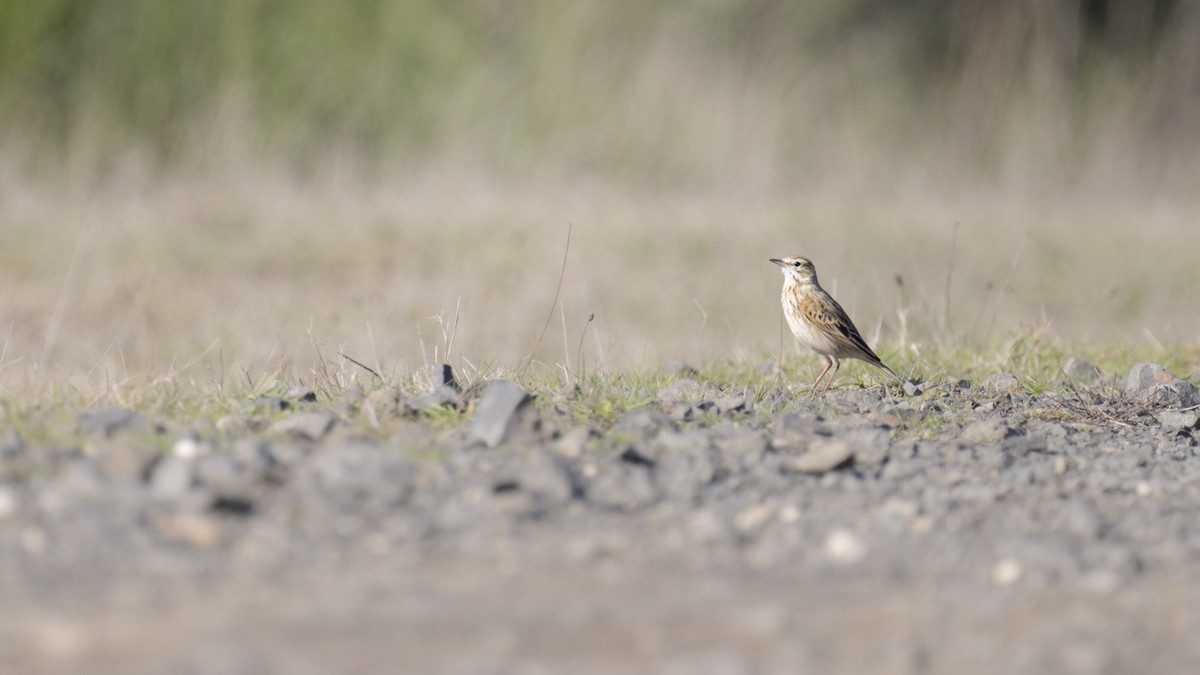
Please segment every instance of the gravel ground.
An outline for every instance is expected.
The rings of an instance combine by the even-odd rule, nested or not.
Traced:
[[[759,394],[681,378],[659,392],[630,392],[653,400],[601,430],[571,424],[572,392],[528,392],[501,380],[460,392],[448,385],[419,395],[389,390],[327,402],[302,389],[245,403],[241,410],[192,429],[110,406],[86,411],[62,431],[76,442],[37,444],[10,430],[0,434],[0,671],[16,673],[394,673],[1069,673],[1192,672],[1200,657],[1200,474],[1197,388],[1154,365],[1138,364],[1118,392],[1083,387],[1031,396],[1013,376],[831,392],[817,401],[782,389]],[[437,420],[456,407],[468,411],[460,424]],[[1095,376],[1077,364],[1067,373]]]

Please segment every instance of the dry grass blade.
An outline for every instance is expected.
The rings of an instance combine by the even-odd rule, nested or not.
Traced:
[[[1153,413],[1156,406],[1150,401],[1131,397],[1112,385],[1102,384],[1091,386],[1082,386],[1068,380],[1064,392],[1054,399],[1058,409],[1080,421],[1107,426],[1131,427],[1152,425],[1156,423]]]
[[[369,373],[382,382],[384,381],[383,376],[376,370],[366,365],[341,351],[338,351],[339,356]]]
[[[555,295],[543,327],[534,346],[525,358],[517,372],[517,377],[521,376],[532,362],[536,353],[542,342],[552,320],[554,311],[558,304],[568,260],[573,224],[569,223],[560,273],[556,287]]]

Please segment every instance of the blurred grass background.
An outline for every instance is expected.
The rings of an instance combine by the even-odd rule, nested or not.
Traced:
[[[393,373],[442,357],[454,332],[452,360],[464,367],[514,363],[537,344],[543,362],[617,367],[669,359],[761,358],[784,345],[777,298],[780,277],[767,256],[808,254],[868,337],[895,353],[948,344],[984,346],[1032,328],[1072,343],[1195,343],[1200,171],[1200,4],[1183,0],[1129,1],[649,0],[639,3],[472,0],[210,0],[206,2],[0,0],[0,318],[5,318],[0,387],[49,380],[110,387],[149,376],[217,382],[290,363],[303,372],[321,344]],[[559,309],[547,339],[536,342],[554,297],[569,224],[572,236]]]

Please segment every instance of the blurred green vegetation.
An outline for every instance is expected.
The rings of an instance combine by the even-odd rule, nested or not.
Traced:
[[[720,173],[734,149],[758,157],[773,170],[813,170],[827,163],[804,155],[864,143],[882,154],[899,151],[947,156],[955,168],[1002,168],[1016,156],[1028,166],[1050,162],[1064,172],[1134,149],[1154,158],[1149,170],[1194,158],[1200,129],[1200,8],[1182,0],[1062,0],[1058,2],[970,0],[646,0],[634,4],[594,0],[202,0],[0,0],[0,134],[35,164],[103,163],[106,157],[131,148],[167,166],[210,156],[279,159],[301,167],[322,161],[332,152],[347,152],[367,165],[410,165],[445,155],[508,171],[542,161],[618,173]]]

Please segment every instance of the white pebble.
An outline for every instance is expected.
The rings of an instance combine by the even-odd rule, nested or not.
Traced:
[[[799,509],[793,505],[787,505],[782,508],[779,513],[778,516],[779,521],[786,524],[795,523],[800,519],[801,514]]]
[[[838,528],[830,532],[825,541],[824,549],[829,559],[837,564],[850,565],[860,562],[866,556],[866,548],[856,535],[847,530]]]
[[[1020,577],[1022,573],[1022,568],[1019,562],[1010,558],[1006,558],[997,562],[993,568],[992,573],[992,581],[998,586],[1009,586],[1016,582]]]
[[[762,528],[775,514],[773,507],[762,505],[755,505],[747,508],[741,511],[735,519],[735,525],[738,530],[744,533],[754,532]]]
[[[189,437],[181,437],[175,441],[172,447],[172,454],[176,457],[187,460],[194,459],[200,455],[204,449],[202,445],[194,439]]]
[[[16,493],[13,489],[4,486],[0,486],[0,519],[6,519],[12,516],[17,510],[19,506],[19,501]]]

